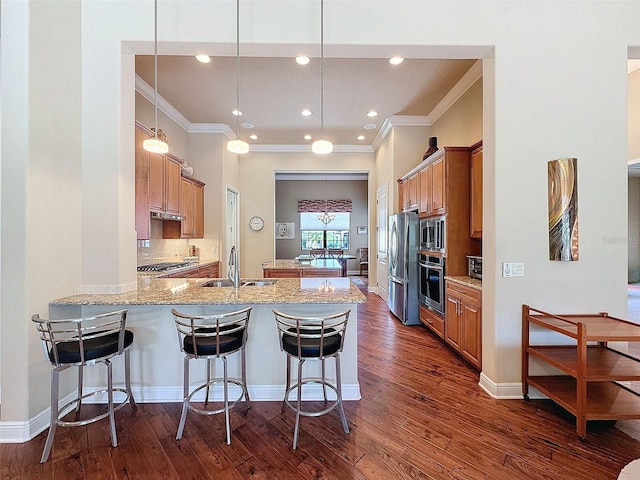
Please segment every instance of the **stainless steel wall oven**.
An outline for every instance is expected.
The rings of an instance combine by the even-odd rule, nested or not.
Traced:
[[[419,300],[421,304],[439,313],[444,315],[445,309],[444,287],[445,261],[444,257],[435,255],[419,254]]]

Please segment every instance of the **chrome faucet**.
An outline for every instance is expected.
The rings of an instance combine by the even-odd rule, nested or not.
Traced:
[[[238,255],[238,251],[235,245],[231,247],[229,260],[228,264],[229,266],[228,275],[228,279],[232,281],[233,285],[236,289],[240,287],[240,273]]]

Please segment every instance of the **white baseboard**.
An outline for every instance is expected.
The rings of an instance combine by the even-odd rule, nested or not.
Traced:
[[[522,388],[522,382],[499,383],[495,383],[481,372],[480,377],[479,386],[489,394],[492,398],[499,399],[523,399]],[[546,399],[547,397],[535,389],[531,387],[529,389],[529,399]]]
[[[0,443],[23,443],[30,440],[49,427],[50,417],[50,409],[49,407],[26,421],[6,421],[0,422]],[[182,403],[182,386],[169,386],[167,387],[155,387],[133,388],[133,395],[137,403]],[[248,387],[251,401],[281,401],[284,393],[282,386],[274,385]],[[304,387],[302,399],[306,401],[323,400],[322,386],[313,384]],[[359,384],[343,384],[342,391],[343,400],[348,401],[359,400],[361,397]],[[87,399],[87,403],[106,403],[106,395],[96,395]],[[216,387],[212,392],[211,398],[215,401],[222,400],[222,389]],[[74,398],[76,394],[72,393],[61,399],[61,405],[66,404]],[[331,389],[327,389],[328,398],[332,400],[335,396]],[[232,398],[237,397],[233,386],[228,394]],[[204,390],[194,398],[204,397]],[[118,397],[114,397],[116,403]]]

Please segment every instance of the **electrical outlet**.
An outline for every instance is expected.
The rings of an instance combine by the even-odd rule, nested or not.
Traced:
[[[503,278],[506,278],[520,276],[524,276],[524,263],[520,262],[502,262],[502,274]]]

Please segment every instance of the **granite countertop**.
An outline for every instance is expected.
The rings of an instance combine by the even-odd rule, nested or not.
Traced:
[[[276,259],[275,261],[263,262],[261,267],[264,269],[308,269],[323,268],[342,269],[341,263],[335,259],[318,259],[306,261],[290,260],[284,260]]]
[[[50,301],[50,306],[81,305],[225,305],[288,304],[341,304],[366,303],[366,296],[347,278],[294,278],[278,279],[274,285],[266,286],[243,286],[236,290],[232,287],[200,287],[199,285],[211,280],[207,278],[156,278],[139,274],[137,290],[119,294],[79,294]]]
[[[464,285],[471,288],[482,291],[482,280],[472,278],[468,276],[444,276],[445,280],[453,282]]]

